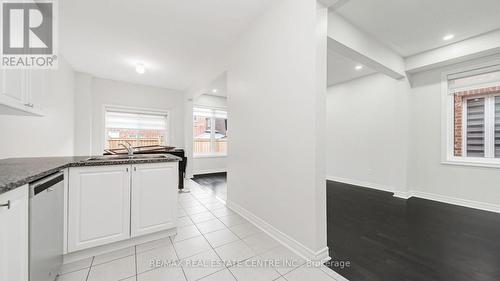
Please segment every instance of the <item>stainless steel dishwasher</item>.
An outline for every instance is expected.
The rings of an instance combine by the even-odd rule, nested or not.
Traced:
[[[64,176],[63,172],[58,172],[30,184],[30,238],[29,247],[30,257],[29,261],[30,281],[54,281],[59,271],[63,261],[63,219],[64,203],[63,198]]]

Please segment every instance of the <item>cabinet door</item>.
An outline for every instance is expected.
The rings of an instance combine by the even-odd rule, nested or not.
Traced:
[[[14,106],[24,107],[26,102],[26,70],[22,69],[1,69],[2,80],[1,91],[2,99],[4,102]]]
[[[0,281],[28,281],[29,272],[28,268],[29,260],[28,243],[29,223],[28,200],[29,202],[28,191],[28,185],[0,195],[0,204],[9,204],[11,207],[0,207]]]
[[[33,110],[39,111],[43,110],[42,105],[46,97],[47,90],[48,84],[47,85],[48,74],[47,76],[49,70],[43,69],[30,69],[27,73],[27,87],[25,96],[28,104],[29,103]]]
[[[74,168],[70,168],[69,173],[68,204],[68,252],[80,250],[101,245],[126,239],[130,237],[130,183],[131,179],[130,166],[126,165],[118,166],[82,167]]]
[[[166,163],[150,164],[134,165],[132,174],[131,233],[132,237],[155,232],[172,228],[176,226],[177,211],[178,173],[177,162],[173,163]]]

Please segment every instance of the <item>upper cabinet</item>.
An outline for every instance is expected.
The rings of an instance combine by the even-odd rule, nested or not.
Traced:
[[[15,115],[38,116],[42,116],[42,103],[47,91],[47,70],[38,69],[34,70],[16,69],[1,69],[0,86],[0,115]]]

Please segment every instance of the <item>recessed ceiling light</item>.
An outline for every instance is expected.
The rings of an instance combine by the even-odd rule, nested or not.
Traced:
[[[137,63],[136,66],[136,72],[140,74],[144,74],[145,72],[145,65],[142,63]]]
[[[443,39],[445,41],[447,41],[452,39],[456,36],[453,34],[448,34],[444,36]]]
[[[213,90],[212,88],[212,93],[217,93],[218,91],[218,90],[214,88]]]
[[[363,66],[361,65],[357,65],[355,68],[355,70],[359,70],[358,71],[363,69]]]

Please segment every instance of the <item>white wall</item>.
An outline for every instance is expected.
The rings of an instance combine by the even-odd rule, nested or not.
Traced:
[[[228,106],[231,125],[230,129],[228,163],[228,201],[230,206],[246,214],[259,224],[309,258],[316,259],[327,256],[326,237],[326,206],[324,172],[324,139],[318,136],[325,128],[324,101],[326,80],[326,37],[327,11],[323,8],[317,9],[315,0],[276,0],[271,2],[267,10],[244,32],[231,51],[231,58],[228,70]]]
[[[196,98],[194,102],[195,106],[201,106],[219,108],[227,108],[227,99],[226,97],[218,96],[204,94]]]
[[[401,79],[405,77],[405,63],[403,58],[398,54],[389,48],[379,42],[368,34],[360,30],[334,11],[331,11],[328,16],[328,34],[329,42],[328,47],[372,69],[388,75],[397,79]]]
[[[58,70],[43,70],[48,72],[47,84],[47,90],[44,97],[41,98],[44,115],[43,117],[7,116],[4,115],[0,116],[0,131],[2,136],[0,139],[0,158],[21,157],[64,156],[71,156],[73,153],[73,141],[74,119],[73,115],[74,105],[74,71],[61,55],[60,57]]]
[[[192,161],[193,169],[193,174],[195,175],[215,173],[227,172],[227,156],[202,156],[200,157],[193,157]]]
[[[227,156],[203,156],[201,157],[193,157],[192,164],[193,174],[203,174],[212,173],[227,172]],[[195,106],[202,106],[216,108],[227,109],[227,98],[225,97],[210,95],[203,94],[197,98],[194,102]]]
[[[92,155],[92,138],[93,134],[92,129],[93,109],[92,98],[92,86],[93,78],[91,75],[78,72],[75,73],[75,150],[75,155]]]
[[[492,57],[478,60],[421,73],[412,76],[411,109],[412,114],[411,125],[411,161],[414,166],[410,168],[411,172],[409,180],[410,184],[409,189],[420,192],[432,194],[474,202],[464,202],[473,204],[477,202],[497,205],[496,209],[500,211],[500,170],[496,168],[485,168],[465,166],[457,166],[441,164],[441,97],[442,93],[441,82],[441,72],[462,68],[466,65],[474,65],[483,61],[492,61]]]
[[[485,168],[442,164],[442,101],[441,74],[445,72],[490,61],[494,58],[490,57],[415,74],[410,78],[411,88],[403,81],[397,81],[382,75],[369,76],[329,88],[327,99],[328,149],[327,174],[330,179],[342,180],[363,186],[400,191],[422,197],[468,206],[500,211],[500,193],[499,189],[500,173],[497,168]]]
[[[370,185],[382,189],[392,191],[405,191],[407,184],[406,169],[408,138],[407,127],[409,115],[408,111],[409,85],[406,80],[395,80],[382,74],[375,74],[328,88],[327,105],[327,178],[335,180],[355,182],[361,185]]]
[[[84,100],[84,102],[76,104],[76,111],[79,115],[76,118],[81,121],[79,127],[82,131],[75,131],[75,135],[80,136],[84,139],[83,144],[79,143],[77,152],[85,154],[90,150],[92,154],[97,155],[102,154],[104,149],[104,105],[113,105],[169,111],[169,122],[170,140],[168,144],[179,147],[184,147],[184,95],[182,92],[161,88],[141,85],[110,80],[93,77],[89,78],[83,74],[79,74],[77,81],[77,92],[86,96],[80,97],[76,100]],[[89,113],[92,121],[90,131],[88,127]],[[91,142],[86,141],[91,131]],[[91,108],[88,107],[90,102]],[[90,144],[90,148],[86,147]],[[91,95],[89,98],[89,91]]]

